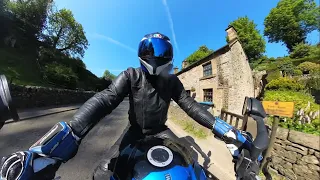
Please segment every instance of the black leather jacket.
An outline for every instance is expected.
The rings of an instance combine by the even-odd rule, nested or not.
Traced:
[[[74,133],[80,137],[82,137],[101,119],[108,114],[119,105],[128,94],[129,96],[130,105],[129,114],[129,120],[132,127],[144,133],[154,132],[155,133],[159,132],[165,125],[167,118],[167,114],[171,99],[172,99],[192,118],[205,127],[212,129],[215,119],[210,113],[203,108],[192,98],[187,94],[182,84],[176,75],[169,75],[166,77],[151,76],[147,74],[139,68],[129,68],[117,77],[108,88],[98,93],[88,100],[76,113],[70,123],[70,125],[74,131]]]

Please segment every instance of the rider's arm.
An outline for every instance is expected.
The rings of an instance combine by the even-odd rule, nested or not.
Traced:
[[[114,80],[108,88],[96,94],[81,106],[79,110],[75,114],[73,118],[69,123],[73,131],[77,136],[81,138],[102,118],[106,115],[112,112],[112,110],[116,108],[123,100],[126,95],[128,95],[130,82],[129,78],[128,71],[124,71]]]
[[[208,111],[201,107],[202,106],[198,103],[191,97],[187,94],[180,80],[174,75],[173,76],[174,85],[173,90],[173,95],[172,99],[192,118],[198,122],[200,124],[210,129],[212,129],[214,124],[215,124],[215,119],[212,114],[208,112]]]
[[[200,124],[210,129],[217,136],[223,139],[226,143],[237,144],[237,146],[241,145],[246,142],[246,140],[239,131],[235,129],[235,128],[224,121],[218,118],[214,118],[213,115],[203,108],[202,108],[200,104],[198,103],[191,97],[187,94],[180,80],[175,76],[173,76],[175,86],[174,88],[173,99],[189,116],[195,120]],[[237,153],[232,153],[233,155]]]
[[[126,71],[124,71],[112,82],[108,88],[98,93],[91,98],[85,103],[80,108],[76,113],[73,118],[69,123],[64,122],[60,122],[56,124],[53,128],[32,146],[29,150],[38,154],[50,157],[61,160],[64,162],[68,161],[71,158],[76,154],[78,147],[80,141],[95,124],[102,118],[116,108],[128,93],[129,89],[129,81],[128,76]]]
[[[69,123],[63,122],[58,123],[33,145],[32,145],[28,151],[18,152],[11,155],[3,159],[0,163],[0,179],[46,179],[45,176],[49,176],[51,180],[55,176],[55,172],[59,167],[60,161],[65,162],[72,158],[76,154],[80,139],[84,137],[87,132],[102,118],[116,108],[119,104],[129,92],[129,83],[128,72],[124,71],[114,80],[108,88],[103,91],[98,93],[88,100],[76,113],[73,118]],[[41,178],[36,178],[38,176]]]

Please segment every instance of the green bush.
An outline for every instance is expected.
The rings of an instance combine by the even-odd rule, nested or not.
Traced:
[[[319,43],[316,45],[311,46],[310,55],[310,57],[319,57],[320,55],[320,44]]]
[[[293,75],[294,73],[294,66],[290,58],[284,58],[284,59],[278,62],[277,64],[277,68],[285,75]]]
[[[267,82],[271,82],[272,80],[277,79],[281,77],[282,77],[282,76],[279,70],[275,70],[275,71],[268,72],[268,74],[266,78]]]
[[[319,92],[320,88],[320,68],[318,68],[311,70],[310,77],[310,78],[306,80],[306,87],[310,90],[318,90]]]
[[[295,119],[288,118],[287,120],[286,118],[286,122],[280,122],[279,125],[280,127],[284,127],[285,128],[294,130],[311,134],[320,135],[320,126],[319,119],[316,119],[311,122],[313,123],[307,124],[299,124],[297,121],[297,119],[293,120]]]
[[[308,44],[303,43],[300,43],[296,44],[293,48],[293,50],[290,54],[290,58],[294,58],[293,59],[306,57],[311,55],[311,52],[312,46],[311,46]]]
[[[315,99],[309,94],[303,92],[287,91],[266,91],[263,100],[266,101],[277,101],[290,102],[294,102],[294,111],[295,113],[302,108],[306,108],[308,104],[309,101],[310,103],[310,110],[308,111],[315,111],[319,109],[319,105],[315,103]]]
[[[296,81],[295,79],[284,77],[280,77],[282,78],[275,79],[270,82],[266,85],[266,89],[269,90],[286,90],[299,91],[305,88],[304,87],[304,86]]]
[[[44,71],[47,78],[47,79],[58,86],[63,86],[67,88],[76,88],[77,86],[78,78],[76,74],[72,71],[72,69],[64,65],[56,63],[46,64]]]
[[[302,71],[298,69],[294,69],[294,75],[296,76],[300,76],[304,73]]]
[[[299,116],[297,116],[297,111],[303,108],[304,109],[308,106],[308,102],[310,102],[310,108],[304,112],[306,114],[310,113],[310,111],[314,112],[318,110],[319,110],[319,104],[315,104],[315,99],[309,94],[301,92],[289,91],[266,91],[265,94],[264,101],[275,101],[290,102],[294,102],[294,117],[292,118],[286,118],[286,121],[279,124],[282,127],[294,130],[312,134],[320,135],[320,122],[319,118],[312,120],[310,124],[300,124],[299,121]]]
[[[307,57],[311,57],[320,56],[320,47],[317,45],[312,45],[312,46],[308,44],[303,43],[299,43],[294,47],[292,52],[289,54],[290,58],[294,59]]]
[[[315,63],[309,62],[304,62],[300,64],[296,67],[303,72],[309,72],[313,70],[318,69],[320,68],[320,65]]]
[[[302,63],[307,61],[310,62],[316,63],[319,64],[320,62],[320,55],[318,56],[311,56],[297,59],[293,59],[292,62],[294,65],[295,66],[297,66]]]

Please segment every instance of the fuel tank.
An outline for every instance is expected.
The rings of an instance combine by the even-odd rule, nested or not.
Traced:
[[[177,142],[174,142],[169,139],[163,139],[152,137],[136,142],[138,143],[129,145],[122,151],[117,159],[113,172],[113,179],[118,180],[128,180],[126,179],[135,180],[157,180],[161,179],[168,180],[205,180],[206,178],[205,172],[199,164],[193,160],[190,150]]]

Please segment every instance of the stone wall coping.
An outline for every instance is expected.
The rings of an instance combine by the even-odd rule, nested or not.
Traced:
[[[314,149],[318,151],[320,151],[320,137],[316,135],[306,133],[288,129],[280,127],[279,128],[278,126],[276,138],[283,140],[287,140],[293,143],[295,143],[301,145],[305,147]]]
[[[310,134],[305,133],[292,130],[289,131],[288,140],[294,143],[302,145],[306,147],[308,147],[314,149],[318,151],[320,151],[320,137],[316,135]]]
[[[16,87],[19,88],[34,89],[37,90],[39,89],[53,91],[59,91],[74,92],[90,93],[96,93],[95,91],[91,91],[75,90],[66,89],[56,88],[47,87],[37,86],[21,85],[11,84],[10,87],[11,89],[11,87],[16,88]]]
[[[38,107],[53,106],[65,105],[72,104],[81,104],[85,102],[97,93],[93,91],[74,90],[45,87],[37,86],[24,86],[13,84],[11,84],[10,90],[13,101],[17,109],[26,109]]]

